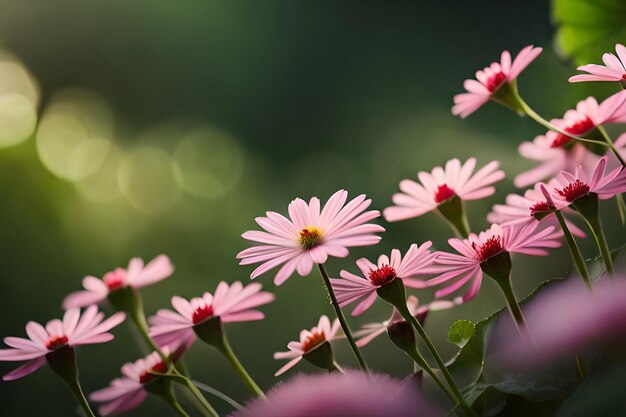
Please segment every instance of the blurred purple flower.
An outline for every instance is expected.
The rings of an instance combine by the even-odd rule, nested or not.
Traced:
[[[314,416],[335,417],[378,417],[383,416],[406,417],[434,417],[443,415],[423,398],[417,387],[409,380],[397,380],[383,374],[369,374],[359,371],[349,371],[345,374],[334,373],[315,375],[299,375],[275,387],[268,393],[267,400],[258,399],[249,403],[246,408],[233,413],[229,417],[310,417]]]
[[[492,342],[492,354],[495,361],[502,367],[510,369],[530,369],[537,368],[562,359],[567,359],[591,349],[626,339],[626,275],[603,279],[594,285],[592,293],[578,280],[556,284],[553,288],[547,288],[535,297],[524,310],[525,315],[534,344],[521,341],[515,328],[508,317],[499,322],[494,330]]]

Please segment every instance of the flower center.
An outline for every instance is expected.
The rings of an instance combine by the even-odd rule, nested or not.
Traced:
[[[563,197],[567,202],[572,202],[581,197],[588,194],[590,191],[590,187],[585,183],[577,179],[575,182],[571,183],[565,187],[561,190],[555,189],[559,195]]]
[[[542,213],[549,212],[550,208],[547,202],[548,201],[542,201],[535,203],[533,206],[529,207],[530,213],[530,215],[536,218],[540,217]]]
[[[59,348],[67,344],[68,340],[68,338],[64,335],[60,336],[55,336],[49,339],[46,343],[46,348],[51,351]]]
[[[375,270],[370,270],[369,276],[369,280],[375,285],[380,286],[387,284],[394,280],[397,276],[396,272],[394,268],[388,265],[384,265],[379,268]]]
[[[113,271],[106,273],[103,278],[104,282],[111,291],[121,288],[125,285],[126,276],[126,272],[123,268],[118,268]]]
[[[440,203],[454,197],[456,195],[453,189],[451,189],[447,184],[443,184],[441,185],[440,185],[435,193],[434,198],[435,202]]]
[[[483,244],[479,247],[474,243],[472,243],[472,246],[478,255],[481,262],[483,262],[496,255],[503,252],[502,241],[500,236],[492,236]]]
[[[585,134],[594,129],[595,127],[594,123],[590,118],[585,116],[585,117],[577,121],[573,124],[568,126],[563,129],[566,132],[576,136],[580,136]],[[558,133],[556,138],[551,143],[551,148],[556,148],[565,145],[574,139],[570,137],[561,133]]]
[[[498,72],[493,73],[493,75],[486,80],[485,86],[490,92],[494,92],[495,91],[501,86],[504,81],[506,77],[504,73],[502,71],[498,71]]]
[[[197,308],[194,312],[192,316],[192,320],[194,325],[196,325],[211,317],[213,317],[214,313],[214,311],[211,305],[207,305],[209,306],[205,306]]]
[[[145,384],[157,378],[159,376],[149,373],[151,372],[166,373],[168,369],[167,365],[162,361],[161,361],[155,365],[149,370],[143,372],[140,376],[139,381],[141,384]]]
[[[304,353],[306,353],[310,351],[326,341],[326,337],[323,330],[319,330],[311,333],[311,334],[302,344]]]
[[[299,238],[299,242],[301,246],[305,249],[310,249],[318,244],[321,239],[321,232],[318,228],[313,226],[308,226],[310,227],[305,228],[300,231]]]

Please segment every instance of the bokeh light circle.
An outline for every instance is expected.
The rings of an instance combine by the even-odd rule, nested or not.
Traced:
[[[0,148],[14,146],[30,138],[35,130],[37,121],[37,109],[39,101],[39,91],[35,81],[21,64],[9,56],[0,56]]]

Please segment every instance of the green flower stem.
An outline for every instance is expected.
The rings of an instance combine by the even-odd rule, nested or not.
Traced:
[[[413,351],[406,353],[413,359],[416,366],[416,370],[420,369],[420,368],[427,372],[439,387],[452,402],[453,404],[457,405],[458,401],[454,394],[450,391],[448,387],[442,382],[417,349],[413,349]]]
[[[601,222],[599,209],[598,196],[594,193],[589,193],[589,194],[576,200],[572,204],[585,220],[591,230],[605,264],[606,268],[608,274],[612,274],[614,269],[611,255]]]
[[[67,385],[70,389],[76,400],[78,404],[85,413],[87,417],[95,417],[95,415],[91,409],[82,389],[79,382],[78,377],[74,378],[64,379]]]
[[[575,239],[568,227],[561,212],[558,210],[553,210],[554,213],[558,220],[564,234],[570,254],[583,281],[591,293],[592,290],[592,285],[586,264]]]
[[[240,377],[244,382],[253,394],[260,398],[267,399],[264,393],[262,390],[255,382],[245,369],[234,353],[226,337],[224,332],[220,345],[216,346],[221,353],[226,357]]]
[[[419,322],[409,311],[405,303],[403,310],[401,310],[396,306],[404,318],[413,325],[417,332],[425,343],[439,367],[451,390],[453,395],[456,399],[455,403],[459,404],[468,416],[477,416],[474,411],[465,400],[458,386],[446,366],[443,360],[439,354],[436,348]],[[435,372],[426,364],[425,370],[432,376]]]
[[[182,407],[178,401],[170,388],[167,392],[166,394],[161,397],[169,403],[179,416],[184,417],[190,417]]]
[[[184,385],[189,390],[202,406],[200,409],[205,416],[210,417],[219,417],[219,415],[202,394],[198,389],[189,379],[182,376],[173,368],[173,373],[181,377]]]
[[[505,297],[509,311],[514,319],[517,327],[518,331],[522,337],[528,337],[530,336],[527,325],[520,307],[518,303],[514,294],[510,277],[507,279],[495,279],[502,291]]]
[[[603,126],[599,125],[601,126],[597,126],[598,131],[599,131],[611,149],[612,151],[620,162],[622,166],[626,166],[626,163],[618,151],[615,147],[613,142]]]
[[[464,208],[464,204],[460,197],[454,195],[454,197],[440,203],[437,208],[437,213],[443,217],[445,221],[449,224],[456,236],[462,239],[466,239],[469,235],[470,231],[469,223]]]
[[[332,305],[335,311],[345,335],[361,367],[364,371],[368,371],[368,367],[353,337],[348,324],[339,305],[331,285],[329,276],[322,263],[318,265],[321,274],[327,291]]]
[[[76,355],[74,349],[68,346],[52,351],[46,355],[46,359],[51,368],[66,384],[74,396],[78,404],[85,413],[87,417],[95,417],[81,387],[79,380],[79,373],[76,360]]]

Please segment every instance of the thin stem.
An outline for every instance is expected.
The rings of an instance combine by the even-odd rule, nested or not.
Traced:
[[[582,357],[578,355],[576,357],[576,361],[577,367],[581,380],[585,380],[586,376],[586,369],[584,361]]]
[[[167,393],[167,394],[162,397],[169,403],[179,416],[184,417],[190,417],[182,407],[178,401],[170,388]]]
[[[323,264],[318,264],[319,269],[321,274],[332,305],[335,311],[345,335],[361,367],[364,371],[368,371],[368,367],[353,337],[348,324],[339,305],[331,285],[329,276],[324,267]]]
[[[194,396],[198,400],[202,406],[202,411],[204,415],[212,417],[219,417],[219,415],[193,383],[187,378],[180,376],[174,367],[173,369],[173,373],[178,375],[184,379],[184,384],[187,388]]]
[[[226,335],[224,332],[222,340],[221,346],[217,346],[219,351],[225,356],[234,368],[244,382],[253,394],[260,398],[267,399],[264,393],[262,390],[255,382],[245,369],[234,353],[226,337]]]
[[[70,378],[64,379],[66,383],[72,392],[77,402],[82,409],[88,417],[96,417],[92,410],[84,394],[77,377],[75,378]]]
[[[341,374],[345,374],[345,372],[339,364],[335,361],[333,361],[334,370],[340,372]]]
[[[604,262],[608,274],[613,274],[613,265],[612,258],[608,244],[603,229],[602,225],[599,219],[591,219],[585,218],[591,230]]]
[[[465,400],[458,386],[446,366],[443,360],[439,354],[436,348],[419,322],[409,311],[405,304],[404,307],[400,306],[396,306],[404,318],[404,319],[413,324],[414,327],[428,348],[431,353],[454,395],[458,404],[463,408],[468,415],[473,416],[477,415]]]
[[[518,331],[523,338],[529,336],[529,333],[527,325],[520,307],[515,297],[512,287],[510,277],[507,279],[497,279],[496,281],[499,285],[505,297],[507,304],[509,310],[516,324]]]
[[[561,129],[555,126],[548,121],[543,118],[537,113],[518,95],[517,97],[522,108],[524,112],[539,124],[547,128],[547,129],[555,131],[564,135],[572,138],[578,141],[590,143],[607,147],[611,147],[609,143],[585,138],[576,136]]]
[[[592,285],[586,265],[586,264],[575,239],[568,227],[562,214],[559,210],[554,210],[554,213],[558,220],[565,237],[568,247],[571,256],[582,279],[589,291],[592,292]]]
[[[452,402],[453,404],[457,405],[458,401],[454,394],[450,391],[448,387],[441,381],[434,371],[427,363],[416,348],[410,355],[413,360],[416,367],[420,367],[427,372],[439,387]]]
[[[600,126],[597,126],[598,131],[602,134],[603,138],[605,139],[609,146],[612,151],[623,167],[626,166],[626,163],[615,146],[613,142],[603,126],[599,125]]]
[[[243,409],[243,406],[225,394],[214,388],[206,384],[199,382],[195,380],[191,380],[192,383],[201,390],[218,398],[222,400],[238,410]]]

